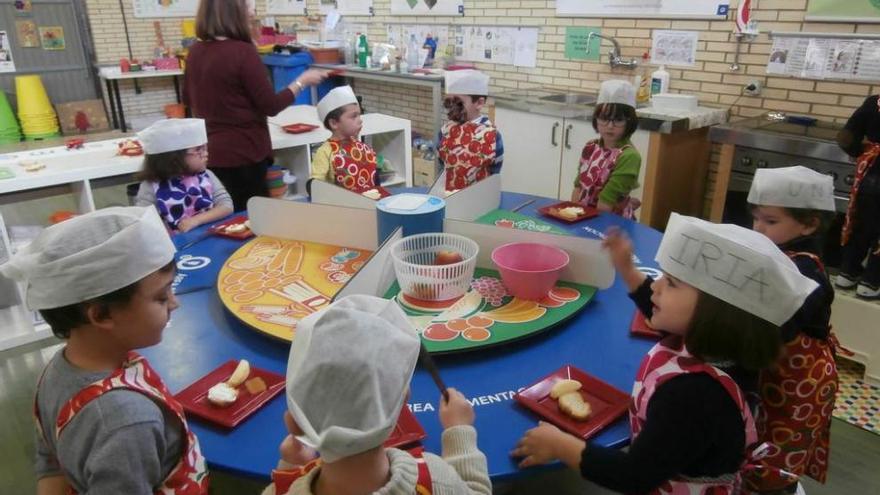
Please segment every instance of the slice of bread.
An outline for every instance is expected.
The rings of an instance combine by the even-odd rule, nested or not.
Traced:
[[[589,403],[583,400],[583,399],[579,392],[572,392],[559,397],[559,407],[564,413],[576,420],[583,421],[589,417],[592,411]]]
[[[557,381],[550,390],[550,397],[554,399],[558,399],[564,395],[581,389],[582,385],[579,381],[570,379],[562,379],[564,380]]]

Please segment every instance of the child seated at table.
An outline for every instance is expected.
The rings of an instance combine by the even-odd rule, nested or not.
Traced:
[[[343,299],[304,319],[297,326],[295,342],[291,349],[287,373],[287,411],[285,421],[291,434],[281,443],[282,461],[264,495],[326,495],[344,493],[383,493],[391,495],[492,493],[486,457],[477,447],[473,408],[462,394],[450,388],[448,402],[440,398],[439,417],[444,429],[442,436],[442,457],[382,447],[394,429],[408,393],[408,388],[420,350],[420,338],[401,309],[392,301],[365,295],[354,295]],[[322,455],[315,460],[313,448]]]
[[[39,311],[56,336],[68,342],[47,364],[39,381],[35,399],[37,493],[149,493],[208,494],[207,469],[196,438],[189,429],[182,408],[168,390],[159,376],[135,350],[159,343],[172,311],[179,305],[170,287],[175,276],[174,257],[175,249],[162,222],[152,207],[113,207],[82,215],[49,227],[0,268],[2,275],[26,283],[26,303],[30,309]]]
[[[835,360],[835,340],[830,327],[831,306],[834,299],[834,290],[819,256],[821,251],[819,235],[835,211],[833,177],[801,166],[757,170],[748,195],[754,221],[752,229],[765,235],[790,257],[802,274],[819,284],[793,317],[782,326],[783,351],[773,366],[762,371],[759,378],[760,403],[756,417],[760,440],[772,443],[775,448],[763,461],[797,475],[807,475],[824,484],[828,467],[832,413],[838,386],[838,377]],[[751,489],[764,493],[791,491],[795,488],[787,478],[777,478],[772,472],[756,471],[747,480]],[[799,363],[811,363],[806,368]]]
[[[343,86],[332,89],[317,105],[319,119],[323,122],[324,127],[332,132],[332,136],[315,151],[312,160],[310,179],[328,182],[360,194],[377,188],[379,184],[376,153],[373,148],[358,138],[363,126],[361,115],[361,108],[351,86]]]
[[[639,367],[633,388],[630,409],[631,444],[627,452],[591,445],[544,422],[524,435],[512,454],[522,458],[521,468],[559,459],[584,477],[615,491],[627,493],[705,493],[733,494],[739,485],[741,469],[758,455],[749,455],[758,439],[753,418],[744,390],[750,390],[748,375],[775,362],[781,347],[779,326],[791,318],[817,284],[800,274],[793,262],[763,235],[738,226],[713,224],[694,218],[672,214],[655,259],[665,274],[655,282],[633,266],[631,243],[619,232],[611,231],[604,244],[637,305],[654,328],[661,329],[668,335],[650,350]]]
[[[162,119],[137,134],[145,152],[143,168],[139,175],[141,182],[136,199],[136,206],[155,206],[164,221],[172,231],[187,232],[201,225],[224,218],[233,212],[233,202],[226,189],[213,172],[207,169],[208,155],[205,121],[201,119]]]
[[[599,134],[599,138],[589,141],[583,148],[571,200],[604,211],[609,211],[629,219],[635,219],[635,211],[641,204],[635,199],[630,197],[630,193],[638,187],[638,180],[641,164],[641,156],[629,139],[637,129],[638,119],[635,109],[635,89],[629,82],[620,80],[610,80],[602,83],[592,118],[593,129]]]
[[[489,76],[476,70],[458,70],[445,72],[445,83],[446,95],[444,101],[444,107],[447,112],[448,122],[443,125],[437,143],[439,162],[446,172],[446,192],[450,193],[463,189],[491,175],[500,173],[503,162],[503,145],[500,133],[490,119],[482,113],[489,91]]]

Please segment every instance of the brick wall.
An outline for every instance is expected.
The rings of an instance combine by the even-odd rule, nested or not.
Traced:
[[[741,70],[733,74],[729,69],[734,54],[733,21],[625,19],[556,18],[554,0],[465,0],[466,17],[422,17],[400,18],[390,16],[390,0],[374,0],[375,17],[351,17],[351,22],[370,23],[369,38],[373,42],[385,39],[385,23],[389,21],[469,25],[515,24],[540,27],[537,68],[528,68],[481,63],[477,66],[492,76],[492,91],[547,86],[590,92],[596,91],[603,79],[632,77],[632,72],[624,69],[611,70],[604,55],[601,63],[566,60],[564,56],[565,27],[570,26],[601,27],[603,34],[615,36],[621,44],[623,57],[639,57],[650,48],[652,31],[657,28],[699,31],[697,66],[685,69],[670,68],[672,92],[695,93],[703,104],[730,106],[733,118],[754,116],[772,110],[809,114],[842,122],[868,94],[880,92],[880,85],[798,79],[786,77],[767,77],[765,70],[771,43],[766,31],[880,33],[879,24],[813,23],[804,21],[807,0],[761,0],[753,13],[763,34],[753,43],[743,44],[740,59]],[[355,89],[362,95],[369,110],[410,118],[416,131],[426,132],[431,129],[430,92],[421,88],[398,87],[362,82]],[[113,63],[126,54],[118,0],[87,0],[98,57],[101,62]],[[135,19],[131,13],[131,2],[125,1],[135,56],[149,56],[154,43],[152,21]],[[155,106],[161,112],[161,104],[170,102],[167,91],[151,91],[138,96],[126,93],[125,98],[145,101],[143,108]],[[162,20],[163,32],[170,43],[180,38],[179,19]],[[752,79],[759,79],[765,88],[759,97],[741,96],[742,87]],[[306,0],[309,9],[318,12],[318,0]],[[277,17],[283,26],[298,20],[290,17]],[[257,0],[258,14],[265,10],[265,1]],[[715,182],[710,175],[710,188]],[[717,149],[712,160],[717,161]]]

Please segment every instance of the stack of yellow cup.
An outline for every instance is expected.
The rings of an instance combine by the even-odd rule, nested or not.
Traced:
[[[41,139],[60,135],[57,116],[50,102],[39,75],[25,75],[15,77],[19,119],[26,139],[30,140]]]

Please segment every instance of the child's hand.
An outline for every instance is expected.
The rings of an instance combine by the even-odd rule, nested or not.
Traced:
[[[580,452],[585,448],[582,440],[560,430],[551,424],[541,421],[537,427],[527,431],[517,444],[516,448],[511,452],[511,456],[517,458],[523,458],[518,467],[524,468],[547,463],[559,459],[573,456],[568,454],[568,450],[579,458]]]
[[[622,271],[632,266],[633,245],[631,241],[627,235],[617,227],[610,227],[606,233],[606,237],[602,242],[602,246],[609,251],[612,263],[617,271]]]
[[[447,403],[441,394],[440,400],[439,417],[444,430],[454,426],[465,425],[474,425],[475,414],[472,406],[460,392],[453,388],[448,388],[447,391],[449,395],[449,400]]]
[[[280,445],[279,449],[280,455],[282,460],[294,466],[301,466],[316,458],[317,454],[315,450],[304,445],[295,438],[294,434],[298,432],[295,422],[289,412],[285,410],[284,419],[287,429],[290,433],[285,438]]]
[[[201,225],[193,219],[196,217],[190,217],[181,220],[178,224],[178,232],[184,233],[189,231]]]

